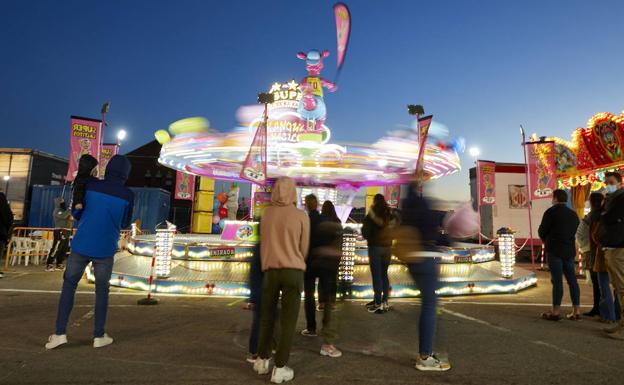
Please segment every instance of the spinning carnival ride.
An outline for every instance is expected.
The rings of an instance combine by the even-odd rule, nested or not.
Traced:
[[[356,191],[357,187],[405,183],[414,176],[419,147],[417,131],[409,129],[394,131],[372,144],[331,144],[331,133],[327,125],[311,126],[296,113],[302,95],[300,85],[292,81],[284,84],[275,83],[271,89],[275,101],[268,106],[266,161],[268,178],[288,176],[298,181],[302,195],[319,186]],[[256,242],[255,222],[227,222],[222,235],[206,235],[190,234],[174,236],[169,271],[157,274],[152,289],[157,292],[233,296],[247,296],[249,292],[247,285],[250,259]],[[244,162],[253,147],[254,134],[262,122],[261,110],[246,106],[239,111],[240,127],[226,134],[209,129],[203,120],[190,119],[177,122],[169,129],[175,136],[162,145],[160,162],[174,169],[195,175],[219,179],[243,181],[248,178],[240,177]],[[514,292],[536,284],[535,275],[519,268],[511,278],[502,278],[500,263],[495,261],[495,247],[462,244],[443,250],[435,256],[441,263],[441,295],[453,295]],[[346,232],[340,271],[341,291],[339,295],[355,298],[367,298],[373,295],[366,244],[359,234],[360,224],[345,224]],[[147,290],[152,258],[156,248],[156,235],[133,236],[126,250],[116,254],[111,285]],[[437,178],[459,171],[457,148],[433,141],[426,146],[424,156],[425,179]],[[419,295],[405,267],[394,259],[389,271],[393,297],[409,297]],[[252,228],[244,233],[241,228]]]

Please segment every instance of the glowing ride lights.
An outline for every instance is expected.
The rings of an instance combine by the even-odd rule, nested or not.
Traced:
[[[508,228],[502,228],[497,231],[498,239],[499,254],[501,266],[501,276],[508,279],[514,277],[514,269],[516,254],[516,249],[514,232]]]
[[[356,241],[357,235],[352,232],[345,231],[343,235],[342,250],[342,254],[339,267],[339,280],[346,283],[353,283],[353,277],[355,261],[355,257]]]
[[[176,226],[166,221],[164,223],[160,224],[156,230],[155,251],[154,249],[155,259],[155,273],[158,278],[167,278],[170,276],[171,268],[171,259],[174,241],[174,237],[176,232]]]

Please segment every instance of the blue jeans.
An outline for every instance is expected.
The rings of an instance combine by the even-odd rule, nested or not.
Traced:
[[[552,254],[548,256],[548,264],[551,275],[551,281],[553,286],[552,291],[552,297],[553,305],[558,307],[561,305],[563,294],[563,275],[565,277],[569,287],[571,299],[573,306],[580,306],[580,289],[577,281],[575,269],[576,267],[574,257],[563,258]]]
[[[435,332],[437,297],[436,290],[439,286],[439,271],[435,258],[424,258],[422,262],[408,265],[408,269],[421,293],[421,310],[419,322],[419,353],[425,355],[431,355],[433,350],[433,341]]]
[[[601,319],[605,320],[614,321],[618,319],[620,314],[620,306],[619,301],[616,296],[615,301],[614,299],[609,282],[609,274],[606,272],[597,272],[598,279],[598,283],[600,288],[600,298],[601,298],[599,306]]]
[[[102,337],[105,333],[104,329],[107,315],[109,288],[114,259],[113,257],[103,258],[93,258],[85,256],[72,252],[67,261],[63,284],[62,291],[59,303],[56,325],[56,334],[61,335],[66,334],[68,321],[73,307],[76,288],[89,262],[93,264],[95,275],[96,294],[94,322],[94,337]]]
[[[387,302],[390,294],[390,285],[388,275],[388,270],[391,258],[391,247],[386,247],[372,246],[368,248],[369,263],[371,274],[374,293],[374,300],[375,304],[379,305],[383,302]]]

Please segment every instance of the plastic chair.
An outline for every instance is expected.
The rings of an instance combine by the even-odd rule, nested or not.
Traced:
[[[25,266],[28,266],[30,260],[30,256],[33,252],[32,243],[31,239],[27,237],[13,237],[12,242],[12,246],[10,263],[13,267],[17,262],[18,266],[21,262],[22,257],[24,257]]]

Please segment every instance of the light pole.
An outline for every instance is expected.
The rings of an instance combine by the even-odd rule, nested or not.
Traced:
[[[528,221],[529,219],[529,232],[531,252],[532,270],[535,273],[535,265],[534,242],[533,238],[532,217],[532,198],[529,174],[529,169],[527,157],[526,144],[527,146],[525,131],[522,125],[520,125],[520,132],[522,140],[521,144],[523,149],[524,160],[525,170],[525,179],[527,195]]]

